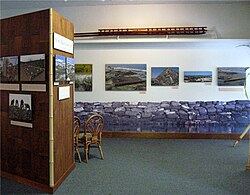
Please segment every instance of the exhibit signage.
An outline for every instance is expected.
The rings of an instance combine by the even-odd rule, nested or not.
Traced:
[[[63,36],[56,33],[54,33],[54,49],[56,49],[69,53],[73,54],[73,41]]]

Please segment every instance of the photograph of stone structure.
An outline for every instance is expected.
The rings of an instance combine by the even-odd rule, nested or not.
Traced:
[[[179,68],[177,67],[152,67],[151,70],[151,85],[154,86],[178,86],[179,84]]]
[[[4,57],[0,58],[0,81],[3,82],[7,82],[18,81],[18,56],[13,56],[9,57]]]
[[[10,119],[11,119],[19,121],[31,121],[32,119],[32,112],[31,95],[29,94],[11,94],[10,92],[9,97],[9,115]]]
[[[146,64],[106,64],[105,69],[106,90],[125,91],[145,91],[146,89]]]
[[[76,64],[75,67],[75,91],[92,91],[92,64]]]
[[[184,71],[184,81],[185,83],[194,82],[212,82],[212,71]]]
[[[218,86],[244,86],[244,84],[246,77],[246,71],[245,73],[246,68],[244,67],[220,67],[216,70],[218,70]]]
[[[37,54],[35,55],[24,55],[20,57],[20,80],[23,81],[45,81],[45,54]]]
[[[66,80],[66,57],[64,56],[59,55],[55,55],[55,82],[64,81]]]
[[[67,80],[74,81],[75,79],[75,70],[74,59],[72,58],[67,57],[66,60],[66,65],[67,69],[66,67],[67,73]]]

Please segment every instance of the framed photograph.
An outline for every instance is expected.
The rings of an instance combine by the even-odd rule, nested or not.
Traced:
[[[45,81],[45,54],[37,54],[35,55],[26,55],[20,56],[20,80],[23,81]]]
[[[75,91],[92,91],[92,64],[76,64],[75,67]]]
[[[64,56],[59,55],[55,55],[55,82],[64,81],[66,80],[66,57]]]
[[[244,84],[246,77],[246,68],[244,67],[220,67],[217,69],[218,73],[218,86],[244,86]]]
[[[32,106],[31,95],[29,94],[11,94],[10,92],[9,97],[9,115],[10,119],[20,121],[31,121],[32,119]]]
[[[151,86],[178,86],[179,84],[179,67],[152,67],[151,70]]]
[[[75,79],[75,68],[74,59],[72,58],[68,58],[67,56],[66,61],[66,66],[67,76],[67,80],[72,81],[76,80]]]
[[[4,57],[0,58],[0,81],[3,82],[17,82],[19,80],[18,75],[19,68],[18,67],[18,56],[12,56],[10,57]]]
[[[207,83],[208,82],[212,82],[212,71],[184,71],[184,81],[185,83],[194,82],[203,82]]]
[[[105,69],[105,79],[106,81],[105,86],[106,90],[125,91],[146,91],[146,64],[106,64]]]

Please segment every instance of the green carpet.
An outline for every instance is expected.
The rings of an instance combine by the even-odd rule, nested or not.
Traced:
[[[55,193],[57,195],[124,195],[141,195],[190,194],[194,195],[209,194],[213,195],[220,194],[231,195],[250,194],[250,171],[245,170],[248,158],[248,141],[241,141],[236,148],[232,147],[234,140],[203,140],[159,139],[129,139],[105,138],[103,141],[103,149],[105,160],[101,160],[98,149],[93,148],[90,152],[90,158],[88,164],[76,162],[76,167]],[[2,178],[2,194],[44,194],[39,191],[29,187]],[[84,151],[80,148],[82,157],[84,159]]]

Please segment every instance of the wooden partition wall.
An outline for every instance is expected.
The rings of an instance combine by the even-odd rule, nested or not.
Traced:
[[[72,127],[73,125],[73,113],[74,91],[73,85],[66,82],[60,82],[55,85],[54,80],[54,55],[59,54],[67,57],[74,58],[73,54],[57,50],[53,48],[53,34],[56,33],[70,40],[74,41],[74,25],[66,19],[51,9],[45,10],[4,19],[1,20],[1,57],[18,56],[19,61],[18,80],[7,82],[2,80],[0,84],[1,94],[1,176],[26,184],[30,185],[46,192],[53,193],[75,166],[74,160],[73,139]],[[42,81],[21,81],[20,76],[20,55],[45,54],[45,79]],[[27,94],[31,95],[32,115],[32,120],[28,122],[16,122],[10,119],[9,98],[11,94]],[[58,89],[63,86],[70,86],[70,97],[63,100],[58,101]]]

